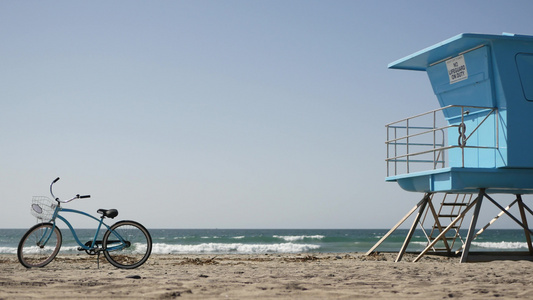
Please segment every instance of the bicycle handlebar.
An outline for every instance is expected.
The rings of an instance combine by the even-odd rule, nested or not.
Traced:
[[[62,201],[57,198],[56,197],[56,201],[63,203],[67,203],[76,199],[86,198],[90,198],[92,196],[88,195],[81,195],[81,197],[78,193],[76,196],[68,200],[66,200]]]
[[[51,183],[50,188],[50,192],[52,196],[57,202],[62,203],[67,203],[76,199],[88,198],[92,197],[89,195],[80,195],[78,194],[72,198],[71,199],[62,201],[58,198],[54,196],[52,188],[53,184],[60,180],[60,177],[58,177]]]

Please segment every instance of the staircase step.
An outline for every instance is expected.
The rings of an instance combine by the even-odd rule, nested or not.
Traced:
[[[441,225],[442,230],[440,230],[435,224],[434,227],[432,228],[435,232],[436,231],[438,230],[439,232],[445,229],[446,228],[448,227],[444,225]],[[454,229],[459,229],[459,226],[452,226],[450,229],[450,230],[452,229],[456,230]],[[452,232],[454,231],[450,231],[448,232]]]
[[[438,217],[446,218],[450,217],[451,218],[455,218],[459,216],[458,214],[439,214]]]

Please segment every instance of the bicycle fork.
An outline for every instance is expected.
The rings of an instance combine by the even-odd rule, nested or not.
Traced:
[[[40,239],[37,242],[37,246],[42,249],[47,244],[53,233],[56,227],[55,223],[56,222],[52,223],[52,227],[51,229],[47,228],[45,229],[43,234],[42,234]],[[48,232],[49,230],[49,234]]]

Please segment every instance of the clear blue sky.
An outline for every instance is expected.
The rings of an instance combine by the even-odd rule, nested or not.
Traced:
[[[93,195],[91,199],[74,201],[69,207],[95,212],[97,208],[117,208],[121,219],[137,219],[150,228],[390,228],[422,197],[385,182],[385,123],[435,108],[438,104],[424,72],[388,70],[386,64],[463,32],[498,34],[503,32],[533,34],[532,1],[198,1],[0,1],[0,196],[3,206],[0,212],[0,228],[27,227],[35,222],[28,212],[32,195],[48,195],[48,183],[59,175],[62,179],[56,186],[56,195],[64,199],[77,193]]]

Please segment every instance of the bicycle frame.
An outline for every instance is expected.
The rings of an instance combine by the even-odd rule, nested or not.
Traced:
[[[111,230],[109,225],[103,222],[104,218],[103,217],[99,219],[85,212],[73,209],[62,208],[59,204],[55,209],[52,219],[50,221],[53,225],[51,230],[49,234],[43,234],[43,238],[47,236],[44,242],[45,245],[51,236],[53,231],[57,227],[56,223],[56,219],[60,219],[62,221],[67,225],[73,236],[78,245],[84,250],[89,251],[94,250],[96,245],[98,236],[100,231],[103,224],[107,230]],[[94,237],[90,246],[83,244],[78,237],[75,230],[69,221],[64,217],[59,214],[59,212],[68,212],[80,214],[90,218],[98,222],[98,226],[95,233]],[[103,250],[111,251],[123,249],[123,248],[127,247],[127,243],[116,231],[112,231],[115,237],[119,238],[120,244]]]

